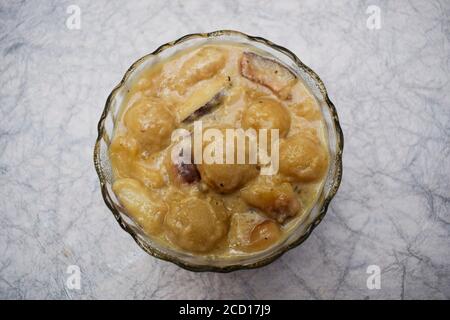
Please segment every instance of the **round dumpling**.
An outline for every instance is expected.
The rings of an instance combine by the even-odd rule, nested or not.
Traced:
[[[237,138],[234,139],[234,163],[227,164],[226,161],[227,151],[232,152],[225,147],[226,143],[225,139],[226,135],[226,128],[218,128],[224,138],[222,142],[224,147],[222,163],[206,163],[205,159],[203,159],[203,163],[197,165],[198,170],[200,173],[201,179],[211,188],[220,193],[229,193],[238,189],[259,174],[256,163],[254,164],[250,164],[248,139],[245,140],[245,162],[241,164],[238,163],[237,154],[238,147],[237,146]],[[204,150],[207,150],[208,142],[204,141]]]
[[[211,188],[220,193],[229,193],[234,191],[242,186],[258,174],[256,167],[248,164],[200,164],[198,167],[202,180]]]
[[[243,128],[266,129],[279,129],[279,137],[285,137],[287,134],[290,128],[291,119],[288,110],[276,100],[268,98],[260,98],[248,106],[243,113],[241,123]]]
[[[303,182],[308,182],[315,181],[323,177],[328,168],[328,156],[326,151],[318,138],[311,134],[298,133],[284,140],[280,146],[280,172],[292,178],[296,181]]]
[[[165,218],[165,225],[168,237],[174,243],[183,249],[195,252],[207,252],[214,248],[218,243],[228,233],[228,215],[222,203],[218,200],[213,199],[209,201],[193,197],[187,197],[175,204],[168,213]]]
[[[263,250],[275,244],[281,237],[282,232],[278,224],[273,221],[267,220],[262,223],[256,226],[253,230],[250,236],[250,248],[253,250],[259,250],[257,251]]]
[[[144,98],[132,106],[126,113],[124,117],[124,121],[126,126],[142,147],[149,152],[155,152],[161,150],[169,145],[172,131],[176,128],[176,119],[166,106],[157,99],[153,98]]]
[[[271,220],[266,219],[253,212],[246,212],[244,213],[237,213],[233,214],[230,225],[230,230],[228,236],[228,241],[231,247],[235,248],[242,251],[247,252],[261,251],[273,245],[280,239],[282,231],[277,223]]]
[[[290,183],[282,181],[281,179],[270,176],[260,176],[242,189],[241,190],[240,195],[245,202],[251,206],[260,209],[269,217],[282,224],[287,219],[297,214],[300,209],[300,205]]]

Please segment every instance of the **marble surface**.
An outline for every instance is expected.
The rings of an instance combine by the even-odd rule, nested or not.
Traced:
[[[0,298],[56,298],[61,299],[112,298],[161,299],[175,298],[210,299],[222,298],[329,299],[450,299],[450,5],[449,1],[205,1],[71,1],[0,1]],[[223,274],[189,272],[146,255],[118,225],[102,200],[92,158],[97,123],[107,96],[133,61],[164,43],[188,33],[210,31],[219,29],[234,29],[264,37],[289,48],[322,77],[338,110],[345,136],[344,175],[341,187],[324,220],[304,244],[270,265],[261,269]],[[70,30],[66,25],[68,5],[77,5],[81,10],[81,30]],[[366,286],[368,265],[378,265],[381,270],[381,289],[371,289]],[[67,288],[67,267],[75,264],[81,269],[81,289]],[[381,28],[372,30],[367,27],[369,4],[380,7]]]

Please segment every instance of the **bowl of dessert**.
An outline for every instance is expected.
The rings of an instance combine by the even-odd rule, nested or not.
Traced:
[[[236,31],[225,30],[202,34],[191,34],[164,45],[135,62],[109,96],[98,125],[98,137],[95,144],[94,161],[105,202],[122,228],[131,235],[140,247],[152,256],[175,263],[188,270],[225,272],[264,266],[304,241],[323,218],[331,200],[336,193],[342,177],[343,136],[336,111],[320,78],[290,51],[263,38],[250,36]]]

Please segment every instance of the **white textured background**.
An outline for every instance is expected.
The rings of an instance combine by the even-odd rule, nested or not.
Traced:
[[[422,298],[450,299],[450,3],[445,1],[176,1],[0,1],[0,298],[292,298],[296,299],[353,298]],[[192,273],[146,255],[118,225],[102,200],[92,158],[97,123],[108,94],[132,62],[162,44],[188,33],[210,31],[218,29],[234,29],[269,39],[292,50],[323,79],[338,110],[345,135],[344,176],[341,187],[325,219],[302,246],[291,251],[274,263],[261,269],[228,274]],[[81,290],[70,290],[65,287],[67,265],[79,265],[82,271]],[[66,7],[76,3],[81,9],[81,30],[66,29]],[[366,268],[373,263],[382,268],[381,290],[368,290]],[[381,30],[368,30],[366,8],[372,4],[381,7]]]

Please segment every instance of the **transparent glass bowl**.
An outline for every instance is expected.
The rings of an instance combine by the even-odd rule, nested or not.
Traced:
[[[328,96],[324,84],[314,71],[305,65],[289,50],[262,38],[250,36],[236,31],[223,30],[210,33],[198,34],[189,34],[175,41],[163,45],[151,53],[139,59],[128,69],[120,83],[113,90],[107,99],[105,107],[98,124],[98,137],[95,144],[94,155],[95,166],[100,182],[102,194],[105,202],[122,228],[129,233],[141,248],[152,256],[174,263],[186,269],[194,271],[206,271],[227,272],[240,269],[256,268],[270,263],[287,251],[301,244],[310,234],[323,218],[331,200],[336,193],[341,182],[342,170],[343,135],[335,108]],[[136,223],[128,217],[112,190],[113,176],[108,151],[114,128],[114,124],[122,103],[131,84],[141,72],[159,61],[189,47],[207,43],[219,42],[228,41],[251,45],[269,53],[274,56],[286,65],[303,80],[318,100],[327,126],[330,157],[330,166],[322,193],[307,217],[286,239],[277,245],[265,251],[251,255],[225,259],[221,258],[195,255],[169,248],[150,239]]]

